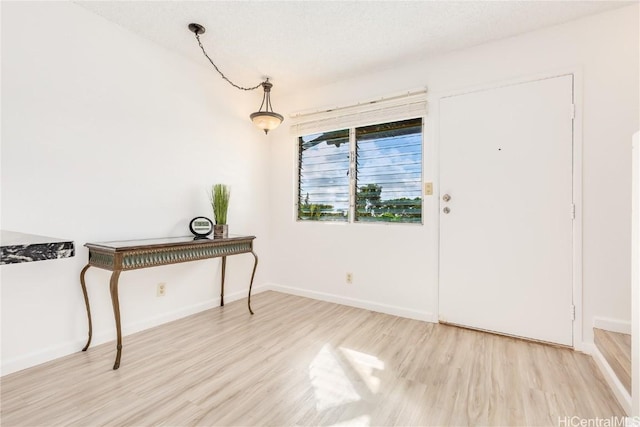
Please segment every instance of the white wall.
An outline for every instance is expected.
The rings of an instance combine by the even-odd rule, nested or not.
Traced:
[[[87,326],[78,276],[87,259],[84,242],[186,234],[188,219],[200,214],[210,215],[204,189],[215,181],[229,183],[233,190],[230,218],[232,232],[257,234],[256,247],[261,259],[255,284],[269,282],[285,290],[427,320],[437,312],[437,202],[432,196],[425,199],[425,225],[318,224],[294,222],[295,140],[288,135],[286,125],[264,138],[245,117],[258,104],[260,94],[241,94],[224,84],[206,65],[194,64],[68,2],[2,3],[2,229],[74,239],[78,250],[75,258],[1,267],[2,374],[79,350],[85,342]],[[277,102],[289,112],[330,105],[345,105],[425,85],[433,94],[570,67],[583,71],[584,219],[584,334],[589,342],[593,316],[630,321],[630,167],[628,139],[638,127],[638,5],[554,27],[318,88],[307,88]],[[125,334],[217,304],[219,261],[205,261],[125,273],[121,277],[121,304]],[[115,334],[105,271],[90,269],[87,277],[94,318],[94,344],[114,339]],[[244,296],[252,257],[231,257],[228,268],[227,295]],[[437,181],[432,137],[425,141],[425,181]],[[154,297],[158,282],[168,282],[168,296]],[[354,285],[343,284],[346,271],[354,272]],[[433,117],[427,118],[427,128],[431,130]]]
[[[78,253],[71,259],[1,266],[2,374],[80,350],[86,340],[87,322],[78,276],[88,257],[83,243],[146,237],[188,235],[188,220],[198,215],[212,216],[205,191],[213,182],[231,184],[232,194],[229,217],[231,233],[258,235],[255,248],[260,255],[268,238],[265,211],[268,207],[266,160],[268,146],[263,135],[246,117],[259,102],[262,95],[241,93],[223,83],[203,61],[202,66],[161,48],[69,2],[2,2],[2,229],[73,239]],[[120,280],[121,307],[125,334],[218,304],[220,266],[218,259],[123,273]],[[108,288],[109,272],[90,268],[87,277],[94,322],[94,344],[115,339],[115,330]],[[227,296],[245,297],[253,259],[249,256],[229,257],[226,290]],[[167,297],[156,298],[156,286],[160,281],[168,284]],[[259,266],[255,284],[264,283],[265,269]]]
[[[583,332],[585,341],[591,341],[593,317],[598,316],[629,322],[631,317],[630,300],[630,158],[629,137],[639,126],[639,85],[638,6],[634,5],[569,23],[455,52],[418,63],[380,71],[354,79],[316,88],[306,88],[279,102],[289,113],[328,106],[347,105],[424,86],[432,93],[442,93],[570,68],[582,71],[583,119]],[[304,223],[295,223],[294,216],[296,161],[296,143],[293,137],[280,133],[271,147],[271,245],[280,255],[272,260],[269,280],[289,291],[429,320],[437,310],[437,200],[426,195],[424,226],[416,226]],[[426,121],[427,135],[425,142],[425,181],[434,181],[437,190],[437,178],[434,174],[434,141],[429,132],[433,125],[433,115]],[[354,285],[346,285],[344,279],[346,271],[354,272]]]

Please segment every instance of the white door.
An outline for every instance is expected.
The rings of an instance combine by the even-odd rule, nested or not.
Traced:
[[[573,201],[572,193],[573,75],[567,75],[443,98],[440,102],[439,135],[440,167],[440,218],[439,315],[441,321],[501,333],[572,346],[572,241]]]

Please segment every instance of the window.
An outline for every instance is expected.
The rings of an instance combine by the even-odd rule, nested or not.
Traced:
[[[350,202],[350,179],[349,175],[350,165],[350,143],[349,130],[341,130],[299,137],[299,182],[298,219],[341,221],[347,221]]]
[[[407,120],[309,135],[299,137],[298,219],[330,221],[420,223],[422,219],[422,118]]]
[[[411,222],[421,222],[422,206],[422,118],[359,128],[355,129],[356,149],[356,198],[355,221]]]

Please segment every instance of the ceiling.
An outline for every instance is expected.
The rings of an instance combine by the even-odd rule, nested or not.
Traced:
[[[268,76],[281,93],[355,77],[362,74],[424,59],[434,55],[511,36],[627,5],[635,2],[599,1],[75,1],[81,6],[147,39],[209,67],[187,25],[192,22],[201,23],[208,30],[201,37],[203,45],[220,69],[239,85],[252,86]]]

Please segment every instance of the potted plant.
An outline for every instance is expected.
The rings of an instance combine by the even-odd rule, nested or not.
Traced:
[[[211,187],[211,192],[209,196],[214,216],[215,223],[214,228],[214,238],[224,238],[228,237],[227,213],[229,204],[230,194],[230,190],[228,186],[224,184],[216,184]]]

